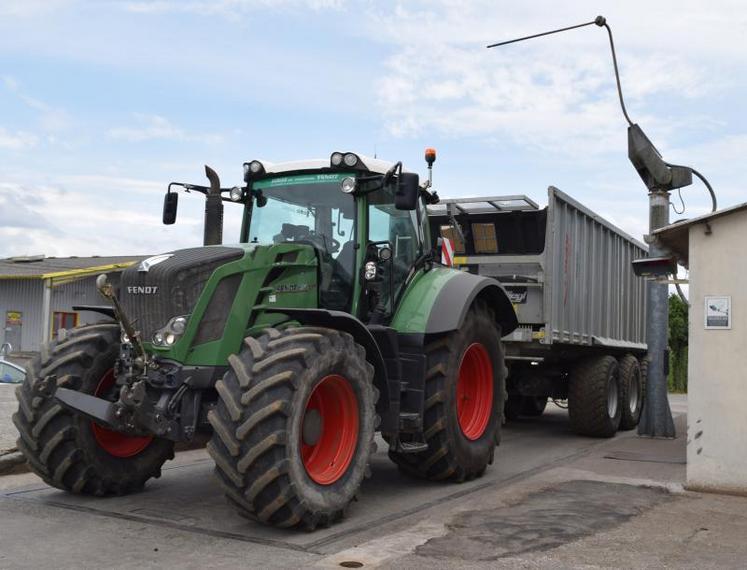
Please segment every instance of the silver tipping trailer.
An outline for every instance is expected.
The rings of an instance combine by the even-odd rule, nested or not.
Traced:
[[[508,368],[506,417],[513,419],[521,415],[536,416],[541,414],[549,398],[567,400],[572,426],[577,432],[593,436],[611,436],[619,429],[631,429],[637,425],[642,407],[647,362],[645,331],[646,292],[645,281],[634,275],[631,262],[647,255],[647,247],[552,185],[548,190],[548,205],[543,209],[524,195],[444,199],[428,208],[432,236],[450,238],[454,247],[454,264],[466,271],[496,278],[508,290],[521,326],[504,338]]]

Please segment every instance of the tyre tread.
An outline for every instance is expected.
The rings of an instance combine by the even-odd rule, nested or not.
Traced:
[[[219,398],[211,425],[223,425],[208,445],[208,451],[216,465],[215,471],[226,495],[242,516],[280,528],[300,527],[311,530],[319,526],[325,526],[341,518],[344,508],[334,512],[321,512],[310,507],[291,481],[287,453],[287,423],[290,416],[292,395],[299,389],[299,378],[310,363],[326,357],[333,349],[360,356],[364,351],[348,333],[325,328],[301,326],[281,329],[266,328],[260,336],[245,339],[242,350],[228,359],[229,369],[220,382]],[[373,368],[364,361],[358,361],[361,378],[367,379],[375,398],[377,393],[373,386]],[[231,443],[226,445],[224,431],[229,432],[238,444],[239,452],[234,455]]]
[[[13,414],[13,421],[19,433],[18,448],[26,458],[31,469],[47,483],[55,487],[78,494],[91,494],[95,495],[122,494],[142,488],[146,480],[160,475],[160,465],[174,452],[164,453],[163,461],[156,457],[156,465],[150,465],[140,472],[123,472],[117,481],[100,473],[90,459],[91,453],[80,447],[79,435],[82,424],[78,416],[62,407],[52,396],[57,385],[77,390],[88,370],[99,363],[115,358],[121,328],[114,322],[80,326],[70,330],[64,340],[51,342],[42,346],[38,357],[34,359],[28,369],[26,381],[15,391],[20,410]]]

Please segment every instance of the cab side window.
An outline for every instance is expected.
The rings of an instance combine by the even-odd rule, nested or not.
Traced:
[[[392,299],[396,299],[409,271],[418,255],[420,247],[416,218],[413,212],[396,209],[394,203],[394,190],[391,186],[371,193],[368,197],[368,242],[388,242],[392,249]]]

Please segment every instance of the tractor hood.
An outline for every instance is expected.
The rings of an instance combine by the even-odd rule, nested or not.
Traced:
[[[245,253],[244,249],[237,247],[214,246],[185,249],[155,256],[134,265],[122,272],[118,297],[126,314],[135,321],[135,325],[145,341],[150,341],[156,331],[165,326],[171,318],[191,314],[209,278],[218,267],[232,261],[240,259]]]
[[[225,365],[228,355],[237,352],[242,341],[254,328],[261,329],[287,319],[277,310],[284,308],[315,308],[318,302],[318,259],[314,246],[297,243],[258,244],[244,244],[209,246],[180,250],[151,257],[123,271],[117,295],[123,310],[144,342],[146,350],[157,352],[160,357],[188,365],[209,366]]]

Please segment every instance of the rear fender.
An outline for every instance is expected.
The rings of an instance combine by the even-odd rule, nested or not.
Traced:
[[[469,309],[477,299],[483,299],[495,313],[496,324],[500,326],[502,335],[510,334],[518,325],[517,317],[509,298],[501,284],[494,279],[442,267],[437,267],[423,274],[411,282],[393,319],[391,326],[401,333],[437,334],[459,329],[462,325]]]

